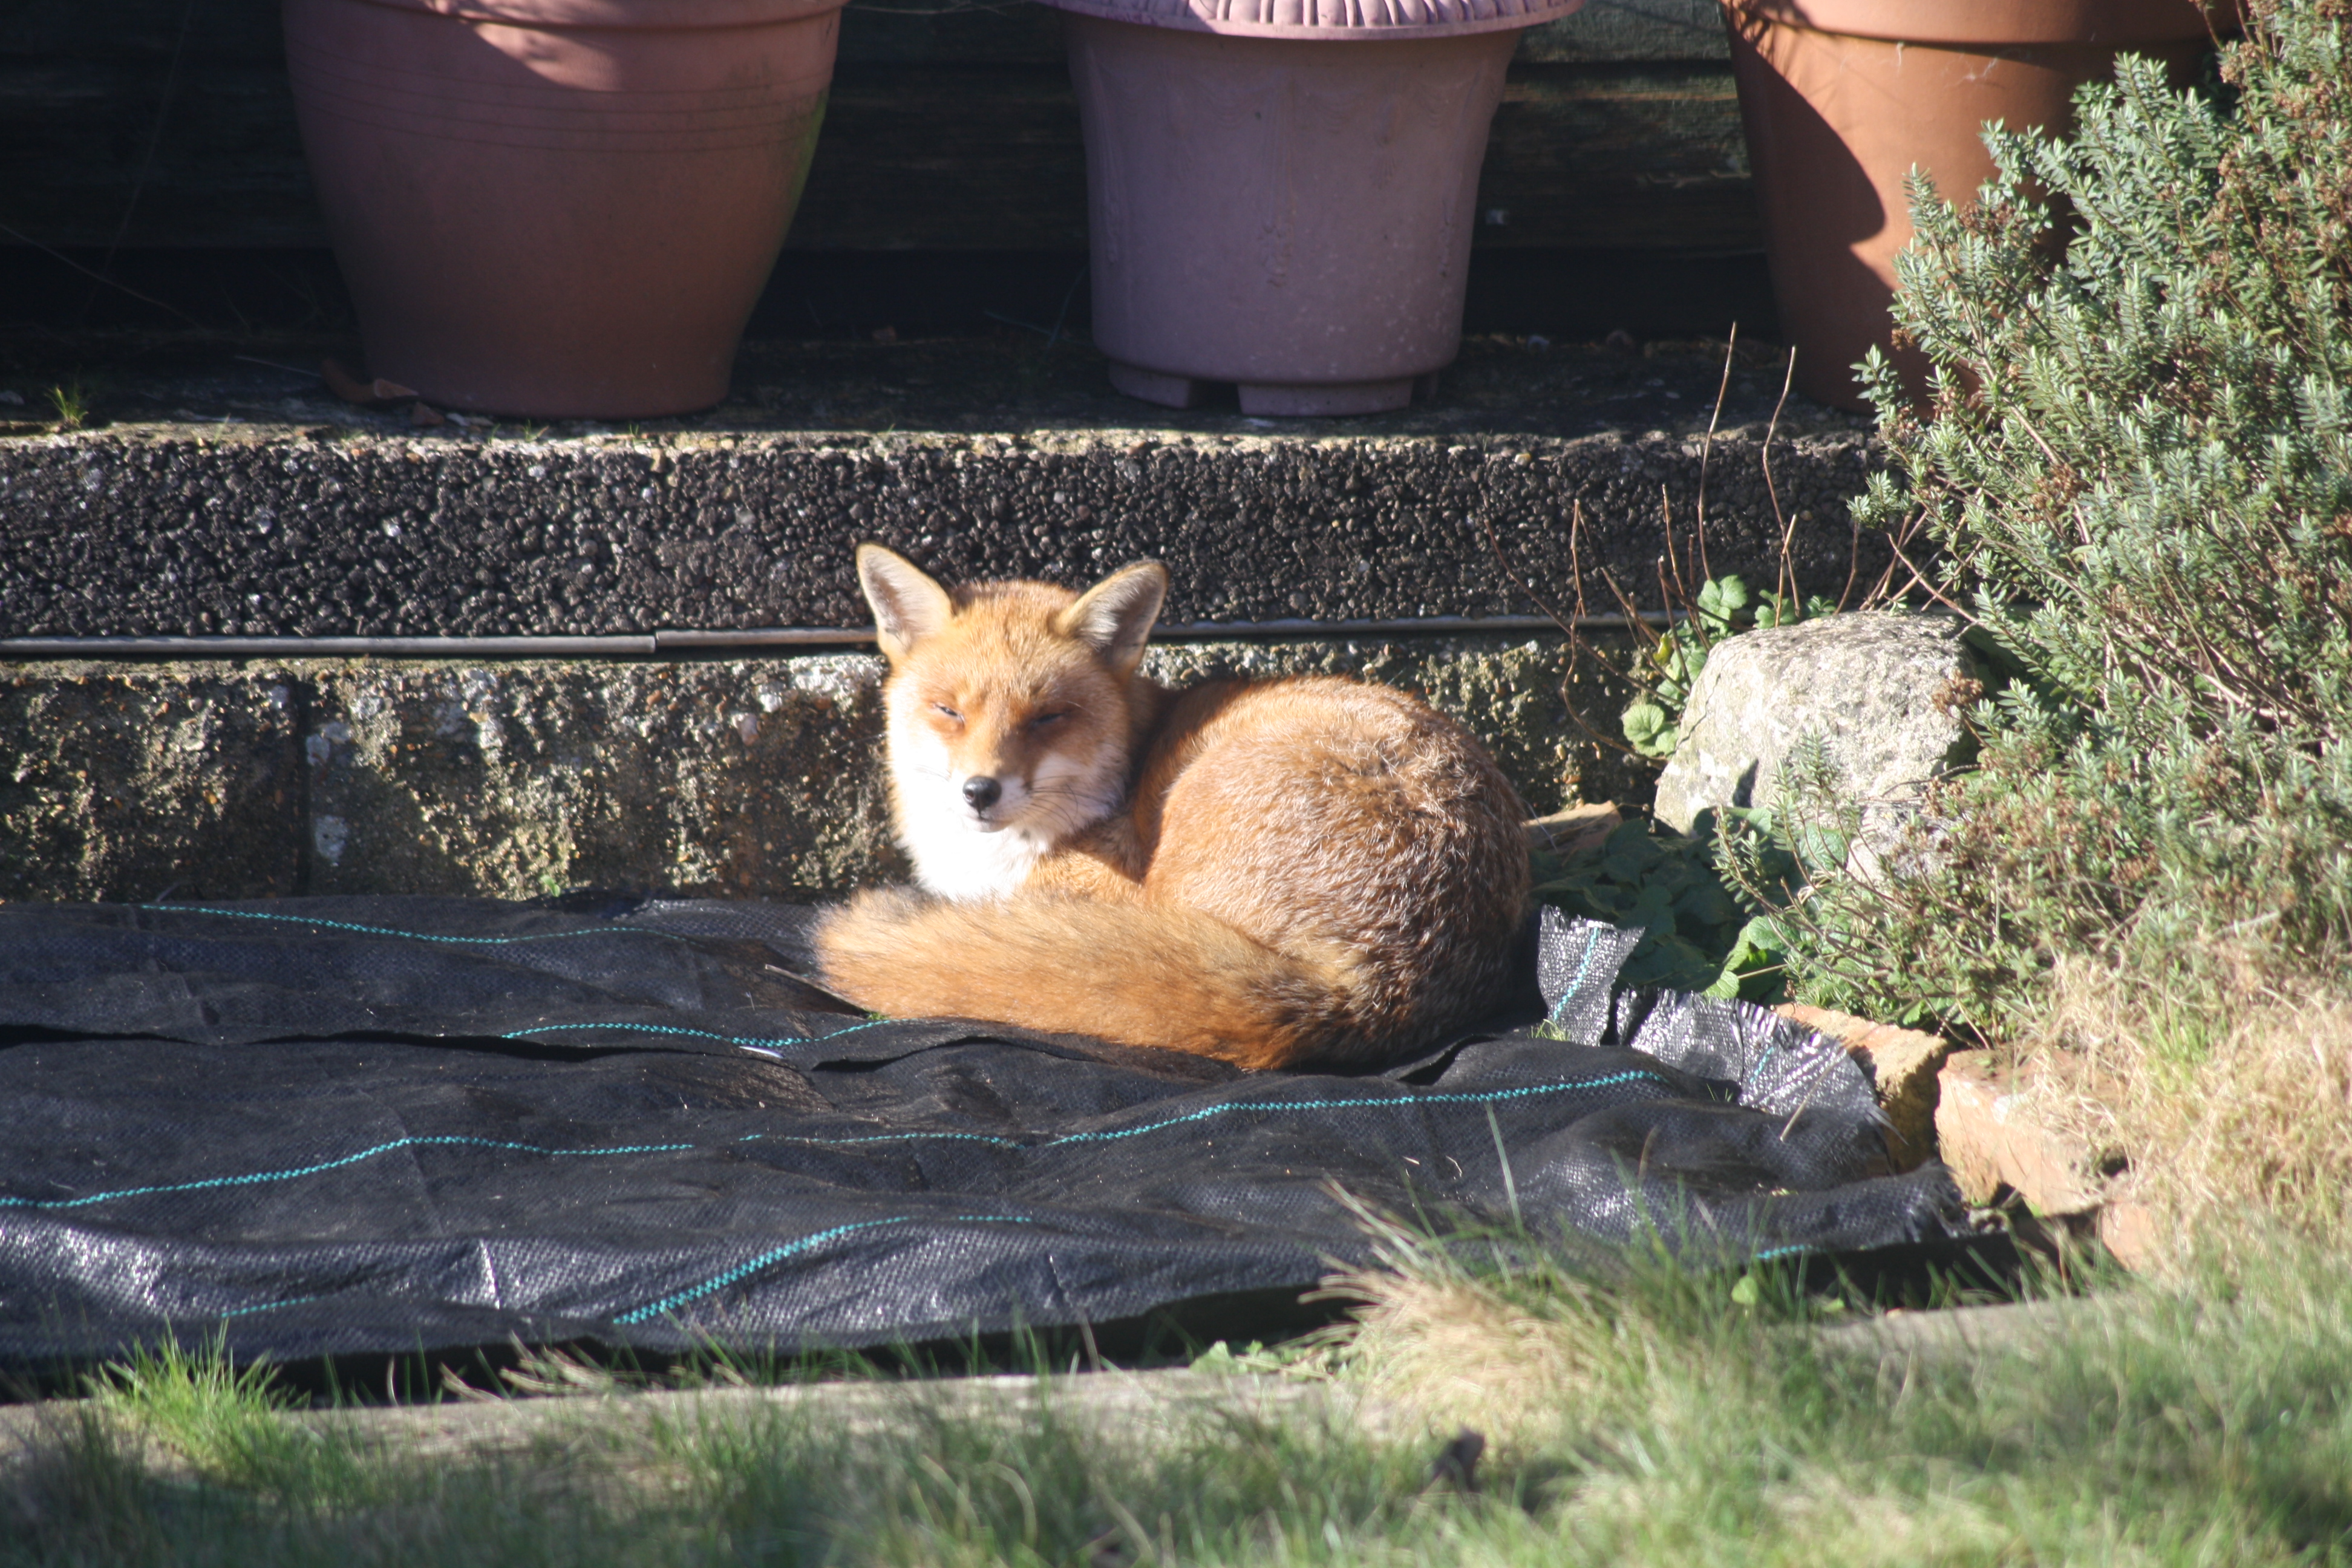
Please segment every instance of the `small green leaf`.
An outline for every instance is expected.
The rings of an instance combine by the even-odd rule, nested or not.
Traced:
[[[1737,911],[1731,900],[1713,878],[1700,879],[1685,870],[1682,879],[1688,884],[1675,900],[1674,908],[1678,922],[1684,925],[1718,926],[1733,919]]]
[[[1671,897],[1667,890],[1653,882],[1644,885],[1638,891],[1633,902],[1633,916],[1654,933],[1675,934],[1676,929]]]
[[[1661,731],[1671,727],[1666,711],[1655,703],[1639,702],[1625,709],[1621,718],[1621,729],[1629,742],[1647,754]]]

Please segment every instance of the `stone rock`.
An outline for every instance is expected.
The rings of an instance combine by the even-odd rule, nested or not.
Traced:
[[[2020,1196],[2038,1220],[2056,1222],[2059,1236],[2095,1240],[2123,1268],[2137,1272],[2160,1265],[2172,1244],[2154,1206],[2143,1199],[2128,1169],[2109,1175],[2097,1152],[2082,1140],[2048,1125],[2033,1113],[2027,1097],[2011,1091],[1971,1054],[1950,1057],[1937,1075],[1934,1123],[1941,1157],[1970,1204],[1988,1205],[2004,1189]]]
[[[1959,640],[1964,626],[1953,616],[1898,612],[1859,612],[1740,634],[1716,646],[1694,685],[1681,725],[1680,742],[1657,784],[1656,819],[1687,833],[1701,812],[1728,806],[1771,806],[1780,799],[1781,770],[1801,745],[1818,736],[1839,781],[1837,794],[1872,817],[1900,816],[1927,782],[1967,759],[1969,738],[1962,721],[1965,706],[1981,692],[1980,668]]]
[[[1872,1021],[1828,1009],[1790,1003],[1775,1008],[1780,1015],[1842,1043],[1871,1079],[1880,1108],[1888,1119],[1885,1139],[1891,1168],[1897,1172],[1914,1170],[1935,1152],[1939,1073],[1953,1047],[1939,1036]]]
[[[1963,1054],[1948,1061],[1940,1070],[1935,1127],[1941,1155],[1969,1202],[1989,1204],[2002,1186],[2019,1194],[2036,1215],[2046,1217],[2092,1214],[2108,1196],[2092,1149],[2034,1118],[2024,1096],[2010,1092],[1978,1063]]]

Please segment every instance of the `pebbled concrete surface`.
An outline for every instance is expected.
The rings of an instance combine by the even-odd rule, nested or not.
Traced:
[[[1768,486],[1763,458],[1780,383],[1778,366],[1737,361],[1712,448],[1704,439],[1725,363],[1719,346],[1629,352],[1473,343],[1435,405],[1381,418],[1274,423],[1214,410],[1180,415],[1109,395],[1091,351],[1007,344],[814,345],[787,363],[745,366],[739,400],[701,417],[628,430],[446,425],[414,431],[404,411],[369,412],[323,400],[305,372],[253,362],[118,372],[96,402],[107,427],[58,435],[22,418],[0,437],[0,636],[533,636],[865,624],[849,563],[858,539],[889,542],[946,576],[1031,575],[1078,582],[1146,554],[1171,567],[1171,622],[1383,619],[1532,613],[1541,599],[1573,610],[1579,564],[1589,610],[1614,611],[1601,568],[1654,608],[1668,516],[1687,552],[1704,487],[1708,566],[1770,577],[1786,525],[1801,584],[1837,595],[1854,563],[1845,505],[1872,461],[1861,422],[1795,402],[1781,411]],[[1883,564],[1864,541],[1863,584]]]
[[[200,666],[0,667],[0,900],[152,898],[173,889],[247,897],[290,895],[302,886],[302,859],[294,830],[303,808],[301,681],[287,670],[269,667]]]
[[[736,896],[825,895],[906,874],[891,837],[880,767],[879,658],[866,654],[816,653],[758,659],[470,662],[288,661],[0,664],[0,900],[113,900],[402,891],[530,898],[585,886]],[[1622,703],[1594,668],[1578,667],[1562,640],[1481,637],[1166,645],[1150,653],[1152,673],[1176,684],[1227,673],[1350,672],[1417,690],[1480,733],[1538,814],[1582,795],[1626,799],[1646,782],[1581,736],[1566,704],[1577,700],[1602,729]]]

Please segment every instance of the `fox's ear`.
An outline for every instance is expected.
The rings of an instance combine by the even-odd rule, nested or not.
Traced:
[[[947,590],[903,557],[878,544],[866,543],[859,546],[856,559],[861,585],[876,616],[878,642],[884,654],[894,665],[904,658],[916,644],[945,628],[952,614],[952,602]]]
[[[1147,561],[1126,567],[1093,586],[1056,616],[1056,629],[1088,644],[1123,677],[1134,670],[1162,604],[1169,581],[1165,568],[1157,563]]]

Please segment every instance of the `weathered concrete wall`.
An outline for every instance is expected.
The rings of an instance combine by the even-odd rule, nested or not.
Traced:
[[[478,891],[525,897],[578,886],[668,887],[733,895],[843,887],[891,867],[885,802],[873,758],[879,739],[878,672],[871,657],[837,655],[744,663],[537,664],[494,666],[349,665],[308,670],[313,694],[306,736],[308,887],[313,892]]]
[[[297,833],[304,795],[299,680],[285,669],[213,666],[8,667],[0,678],[0,899],[152,898],[170,889],[274,897],[300,890],[301,861]]]
[[[901,875],[880,770],[879,658],[846,652],[746,660],[475,664],[350,661],[0,665],[0,899],[133,900],[319,893],[424,892],[529,897],[580,887],[667,889],[709,895],[818,894]],[[1576,797],[1628,798],[1647,785],[1585,739],[1568,713],[1571,696],[1607,731],[1622,701],[1557,639],[1455,638],[1174,645],[1154,649],[1150,670],[1174,683],[1226,673],[1351,672],[1419,691],[1482,735],[1538,814]]]

